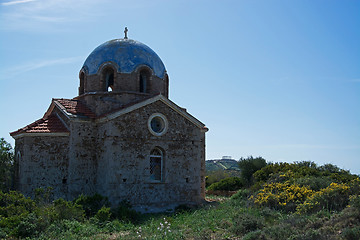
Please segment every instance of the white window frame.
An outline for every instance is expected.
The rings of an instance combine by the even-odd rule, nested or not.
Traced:
[[[150,168],[149,169],[150,177],[149,177],[152,182],[163,182],[163,169],[164,163],[163,165],[164,158],[164,154],[163,150],[157,147],[155,147],[151,152],[151,153],[155,151],[155,150],[159,152],[160,154],[161,155],[150,154],[149,159]],[[152,158],[159,159],[160,157],[160,179],[157,179],[153,178],[153,176],[156,177],[155,173],[152,173],[152,165],[151,167]]]
[[[168,122],[166,118],[163,114],[159,113],[155,113],[151,115],[148,120],[148,128],[149,130],[153,135],[158,137],[163,135],[167,132],[168,126]],[[164,125],[161,131],[162,132],[156,132],[152,129],[151,124],[151,123],[154,118],[160,118],[162,122]]]

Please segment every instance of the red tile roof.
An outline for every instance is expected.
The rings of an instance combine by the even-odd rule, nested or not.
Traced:
[[[84,104],[81,101],[72,99],[64,99],[60,98],[62,99],[54,99],[52,100],[57,102],[65,108],[67,112],[72,114],[74,115],[85,116],[91,118],[96,118],[96,115]]]
[[[11,133],[10,134],[11,136],[16,135],[22,133],[56,133],[69,132],[69,131],[56,115],[51,115],[46,118],[43,118],[36,121],[30,124],[25,127]]]

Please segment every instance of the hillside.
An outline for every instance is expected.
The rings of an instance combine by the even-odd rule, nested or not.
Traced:
[[[238,167],[238,163],[236,160],[232,159],[216,159],[212,160],[206,160],[206,171],[208,172],[220,170],[235,170],[239,171],[240,170]]]

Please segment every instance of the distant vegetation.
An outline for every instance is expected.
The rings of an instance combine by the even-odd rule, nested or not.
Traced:
[[[14,152],[11,146],[8,142],[6,142],[4,138],[0,138],[0,190],[4,191],[8,190],[12,187],[13,179]]]
[[[206,163],[206,171],[209,172],[220,170],[232,170],[239,171],[238,161],[237,161],[233,159],[220,159],[216,160],[208,160],[204,163]]]
[[[9,191],[9,177],[2,178],[3,187],[0,193],[0,239],[195,239],[226,239],[263,240],[328,240],[337,239],[356,240],[360,239],[360,177],[331,164],[319,166],[313,162],[277,163],[269,163],[261,157],[247,157],[236,161],[237,169],[231,169],[220,161],[226,168],[207,171],[207,203],[202,206],[179,206],[174,213],[142,214],[133,211],[127,202],[123,202],[114,208],[110,208],[107,198],[98,194],[91,196],[80,196],[71,202],[62,199],[52,200],[52,188],[35,190],[35,199],[30,199],[15,191]],[[1,166],[2,174],[12,168],[12,150],[3,141],[4,151],[10,154]]]

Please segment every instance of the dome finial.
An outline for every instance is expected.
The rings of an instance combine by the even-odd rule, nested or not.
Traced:
[[[128,39],[127,35],[128,29],[126,26],[124,31],[125,35],[124,39]]]

